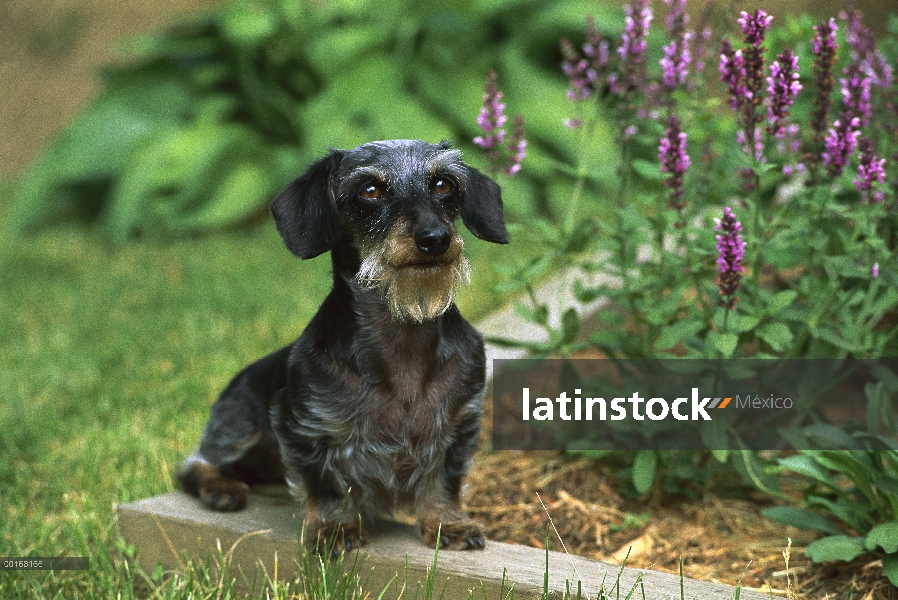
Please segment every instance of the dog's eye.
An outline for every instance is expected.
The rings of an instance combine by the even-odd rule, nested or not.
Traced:
[[[432,188],[434,193],[441,195],[446,195],[452,192],[455,188],[455,187],[452,181],[446,178],[439,178],[434,181]]]
[[[381,198],[384,194],[385,190],[384,186],[380,184],[376,184],[372,183],[367,185],[362,188],[360,192],[360,196],[365,199],[374,200]]]

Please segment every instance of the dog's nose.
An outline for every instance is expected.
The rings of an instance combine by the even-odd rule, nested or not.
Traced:
[[[446,252],[450,245],[450,232],[444,227],[426,228],[419,230],[415,233],[415,241],[419,249],[425,254],[429,256],[439,256]]]

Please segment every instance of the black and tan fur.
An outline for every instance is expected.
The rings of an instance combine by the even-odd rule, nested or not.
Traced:
[[[418,141],[398,140],[368,143],[348,151],[335,150],[309,167],[271,204],[277,226],[288,248],[304,260],[331,251],[334,287],[299,340],[253,364],[236,376],[214,405],[199,447],[185,462],[179,474],[184,489],[219,511],[245,507],[249,484],[286,480],[295,496],[306,499],[308,532],[312,539],[326,539],[338,530],[346,549],[364,542],[359,525],[403,506],[414,506],[425,541],[452,548],[483,548],[482,528],[466,516],[461,506],[461,486],[477,443],[485,376],[482,336],[463,319],[453,302],[457,285],[467,281],[468,267],[455,223],[457,216],[477,238],[496,243],[507,243],[500,189],[493,181],[465,164],[448,143],[436,145]],[[350,488],[348,509],[340,510]]]

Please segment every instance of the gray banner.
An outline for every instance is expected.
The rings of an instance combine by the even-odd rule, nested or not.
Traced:
[[[495,360],[493,390],[493,449],[665,450],[898,449],[898,359],[867,360],[851,359],[592,360]]]

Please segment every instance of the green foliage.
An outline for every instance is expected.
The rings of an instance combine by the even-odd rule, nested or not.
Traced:
[[[528,291],[516,313],[546,330],[545,342],[517,344],[539,357],[576,355],[582,351],[614,359],[675,358],[874,358],[898,356],[898,264],[895,257],[898,217],[893,155],[898,147],[894,82],[889,90],[873,90],[873,115],[860,134],[868,137],[878,157],[886,157],[887,180],[875,188],[882,196],[866,196],[857,189],[858,155],[839,176],[822,167],[821,147],[807,130],[799,130],[800,149],[791,148],[764,129],[766,114],[761,115],[762,156],[744,150],[737,141],[737,129],[748,130],[732,110],[715,68],[668,95],[660,92],[657,63],[649,58],[648,78],[633,89],[615,88],[613,80],[599,80],[588,100],[572,104],[570,110],[583,124],[568,135],[567,144],[576,149],[571,160],[560,159],[551,165],[559,176],[574,176],[565,212],[556,219],[532,221],[519,233],[544,252],[506,269],[502,291]],[[817,425],[794,433],[846,450],[799,454],[773,463],[754,452],[714,452],[714,458],[759,489],[780,496],[778,476],[787,471],[802,473],[813,481],[802,506],[770,510],[771,518],[830,534],[807,548],[813,560],[848,559],[873,549],[886,554],[883,565],[892,581],[898,581],[898,557],[890,544],[880,543],[895,531],[898,486],[894,375],[884,374],[878,384],[867,386],[868,430]],[[802,126],[810,120],[815,90],[812,76],[812,18],[777,15],[764,54],[768,64],[787,46],[800,55],[803,91],[792,107],[792,122]],[[596,326],[584,327],[572,308],[557,323],[549,320],[549,305],[538,300],[532,289],[541,274],[568,268],[569,292],[582,306],[606,298]],[[733,209],[746,245],[739,288],[724,295],[718,276],[714,218],[721,219],[725,205]],[[642,494],[677,471],[675,453],[643,451],[625,457],[624,477],[635,493]],[[659,145],[674,115],[687,135],[692,166],[680,183],[686,205],[677,206],[675,177],[661,170]],[[617,143],[620,163],[595,154],[589,144],[607,130]],[[610,190],[605,211],[586,210],[581,200],[593,194],[595,178]],[[895,36],[883,41],[880,49],[893,61],[898,52]],[[842,104],[837,85],[826,127],[832,125]],[[804,165],[811,175],[794,175],[796,164],[816,155],[817,164]],[[837,77],[847,65],[852,52],[840,52],[841,61],[832,68]],[[723,24],[737,49],[740,42],[734,21]],[[617,172],[592,175],[611,163]],[[620,67],[612,51],[608,73]],[[719,48],[720,32],[711,38],[710,47]]]
[[[831,560],[849,561],[866,552],[884,552],[883,567],[892,584],[898,584],[898,501],[898,450],[804,451],[778,460],[781,471],[798,474],[809,481],[803,495],[802,507],[778,507],[766,510],[763,514],[768,518],[785,524],[830,534],[813,542],[807,547],[806,552],[815,562]]]
[[[898,313],[898,277],[894,249],[898,226],[894,190],[882,185],[882,202],[864,202],[854,185],[856,161],[842,175],[808,187],[783,168],[801,159],[793,150],[778,147],[776,140],[765,134],[763,160],[745,153],[736,140],[737,121],[715,72],[690,80],[690,93],[675,92],[662,99],[650,84],[631,92],[597,94],[569,107],[584,123],[568,135],[567,144],[575,148],[571,160],[553,163],[557,176],[575,176],[565,211],[557,220],[536,220],[516,233],[544,251],[523,264],[504,268],[503,291],[527,290],[544,273],[573,267],[571,292],[582,305],[601,297],[611,301],[599,318],[609,325],[583,338],[575,315],[566,316],[558,325],[549,325],[547,307],[535,302],[519,308],[518,313],[547,331],[547,343],[528,348],[540,355],[569,355],[590,346],[611,358],[826,357],[878,357],[898,355],[898,338],[890,325]],[[726,202],[742,223],[745,244],[744,270],[734,311],[718,306],[714,219],[721,217]],[[666,207],[670,177],[659,169],[658,149],[668,114],[678,115],[688,139],[693,168],[685,175],[683,192],[688,204],[678,211]],[[590,144],[609,129],[624,159],[615,173],[606,173],[602,182],[613,189],[603,212],[584,209],[583,199],[593,195],[593,173],[610,161],[595,154]],[[784,26],[771,32],[768,61],[785,45],[810,48],[811,20],[786,17]],[[874,112],[868,131],[879,155],[889,157],[898,147],[892,114],[883,109]],[[811,103],[813,82],[803,78],[805,88],[793,110],[793,121],[800,124]],[[803,73],[810,73],[810,61],[803,62]],[[841,73],[847,57],[833,69]],[[593,284],[595,272],[607,275]]]
[[[506,186],[506,205],[512,216],[554,211],[553,194],[546,188],[549,154],[568,157],[556,126],[566,114],[562,80],[553,63],[557,39],[575,29],[586,4],[556,5],[523,0],[500,3],[467,0],[451,3],[428,1],[306,3],[289,0],[232,0],[204,17],[131,42],[131,61],[105,71],[102,91],[31,166],[17,192],[8,227],[17,233],[72,219],[101,225],[111,238],[122,241],[138,235],[175,236],[242,225],[265,212],[271,197],[330,147],[350,148],[367,141],[392,138],[452,139],[464,150],[476,133],[475,120],[486,70],[493,67],[512,85],[508,95],[515,105],[535,116],[528,124],[532,171]],[[600,14],[599,25],[610,30],[609,19]],[[598,152],[605,144],[595,143],[592,150]]]

